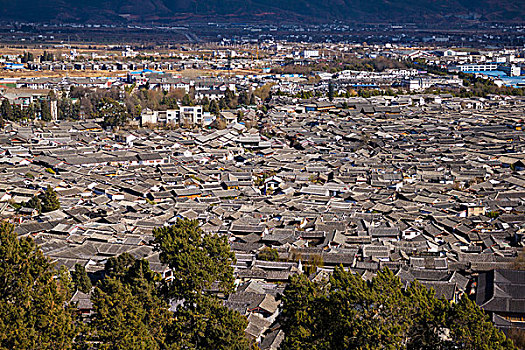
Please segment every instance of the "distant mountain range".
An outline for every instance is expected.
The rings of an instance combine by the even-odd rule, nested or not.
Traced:
[[[212,21],[247,22],[262,21],[282,23],[304,21],[316,23],[329,22],[336,20],[367,23],[378,22],[390,22],[409,23],[458,21],[468,19],[475,19],[486,21],[525,23],[525,8],[523,0],[0,0],[0,20],[6,21],[67,22],[149,22]]]

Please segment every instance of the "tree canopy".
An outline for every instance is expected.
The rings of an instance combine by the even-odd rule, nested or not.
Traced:
[[[171,268],[173,273],[173,278],[170,282],[170,293],[178,297],[187,298],[202,294],[203,290],[210,288],[214,282],[218,282],[218,289],[226,294],[233,290],[233,269],[232,264],[235,260],[235,256],[231,250],[226,237],[204,233],[200,228],[197,220],[178,220],[175,225],[157,229],[153,233],[155,237],[155,243],[160,251],[160,260]]]
[[[206,235],[199,229],[197,221],[179,220],[175,225],[154,231],[155,241],[159,248],[161,261],[173,269],[174,278],[168,281],[162,281],[159,274],[151,270],[146,260],[138,260],[126,253],[108,260],[105,267],[105,276],[96,286],[92,297],[95,314],[92,321],[88,339],[102,349],[250,349],[252,343],[246,337],[244,331],[247,325],[246,317],[233,310],[226,308],[219,299],[205,290],[218,281],[222,291],[226,293],[232,289],[233,273],[231,266],[234,257],[226,240],[214,235]]]
[[[131,117],[127,110],[125,105],[113,99],[109,98],[103,98],[98,104],[97,108],[97,112],[98,116],[102,117],[104,121],[104,125],[109,126],[123,126]]]
[[[85,267],[77,263],[76,265],[75,263],[74,269],[71,273],[71,275],[72,281],[76,289],[77,289],[85,293],[89,293],[90,292],[92,287],[92,283],[85,269]]]
[[[42,211],[42,203],[39,197],[35,195],[31,199],[24,203],[24,206],[30,208],[36,209],[39,213]]]
[[[172,275],[167,280],[151,269],[148,260],[138,259],[127,253],[108,259],[102,273],[94,287],[84,268],[77,264],[70,276],[65,269],[56,270],[31,238],[17,238],[12,224],[0,224],[0,349],[60,349],[81,348],[117,350],[122,349],[252,349],[254,345],[245,335],[248,319],[237,312],[224,306],[216,294],[232,292],[233,286],[233,271],[231,266],[235,259],[225,237],[203,232],[196,221],[179,219],[175,225],[154,230],[154,235],[160,261],[172,269]],[[513,343],[497,330],[483,311],[465,295],[456,304],[435,297],[434,291],[414,282],[406,286],[388,269],[381,270],[370,282],[338,266],[327,280],[313,282],[304,274],[291,276],[282,296],[282,311],[279,321],[285,334],[281,349],[379,349],[498,350],[515,349]],[[72,287],[92,295],[93,313],[87,323],[82,323],[71,302]]]
[[[187,303],[179,307],[175,313],[178,322],[171,323],[173,324],[168,336],[168,342],[176,349],[217,349],[232,350],[251,349],[252,343],[245,335],[245,330],[248,324],[247,319],[236,311],[227,308],[216,298],[208,296],[198,296],[193,303]]]
[[[181,220],[173,227],[156,233],[172,262],[196,257],[210,265],[217,261],[216,267],[198,275],[196,265],[176,265],[188,268],[184,272],[207,278],[206,282],[194,285],[197,290],[179,289],[180,284],[166,283],[158,273],[151,270],[147,260],[135,258],[127,253],[108,259],[102,277],[93,288],[84,268],[77,263],[70,277],[66,270],[56,270],[30,237],[18,239],[11,224],[1,224],[0,229],[0,312],[0,349],[123,349],[252,349],[252,343],[244,334],[247,324],[246,317],[224,306],[219,298],[203,290],[217,280],[224,282],[224,291],[230,290],[233,277],[231,267],[224,265],[233,258],[226,241],[215,236],[206,237],[195,221]],[[79,315],[75,313],[75,305],[69,305],[73,288],[92,294],[93,312],[87,323],[81,323]],[[197,254],[189,248],[196,242],[205,254]],[[176,247],[182,248],[180,257],[176,257]]]
[[[24,238],[18,239],[11,224],[2,223],[0,229],[0,349],[70,349],[73,345],[73,341],[79,330],[75,320],[73,308],[67,304],[71,295],[66,278],[62,273],[56,278],[57,272],[38,248],[31,238]]]
[[[269,261],[278,261],[279,259],[279,254],[277,250],[273,248],[268,247],[264,247],[257,255],[258,260]]]
[[[448,301],[435,298],[434,292],[415,282],[405,289],[399,279],[388,269],[381,270],[370,282],[364,281],[360,276],[344,271],[342,267],[337,267],[328,281],[316,284],[303,275],[292,276],[284,292],[283,299],[282,325],[286,335],[281,347],[283,349],[456,349],[514,349],[512,342],[506,338],[502,332],[496,329],[480,308],[466,296],[462,297],[459,302],[451,305]]]
[[[147,260],[137,260],[126,253],[118,257],[109,259],[106,265],[106,277],[100,281],[94,291],[92,298],[95,314],[91,323],[91,340],[97,344],[99,349],[166,349],[165,339],[166,337],[165,330],[173,320],[168,309],[168,304],[161,296],[158,284],[160,276],[149,269],[149,264]]]
[[[60,208],[60,204],[57,193],[56,192],[52,187],[48,185],[45,191],[45,192],[40,195],[41,205],[41,209],[43,213],[48,212],[56,210]]]

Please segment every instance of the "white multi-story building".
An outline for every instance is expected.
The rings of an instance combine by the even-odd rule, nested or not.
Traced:
[[[311,58],[319,57],[320,55],[319,51],[317,50],[304,50],[303,52],[302,50],[301,56],[306,59]]]
[[[178,120],[179,124],[184,125],[198,125],[203,126],[203,110],[202,106],[182,106],[178,112]]]
[[[468,72],[485,71],[493,71],[498,69],[498,64],[496,63],[474,63],[470,64],[462,64],[450,67],[450,71]]]
[[[142,125],[150,124],[154,124],[190,126],[205,126],[211,124],[215,118],[208,112],[203,112],[203,106],[182,106],[178,109],[171,109],[164,111],[153,111],[149,109],[144,110],[141,115],[141,121]]]

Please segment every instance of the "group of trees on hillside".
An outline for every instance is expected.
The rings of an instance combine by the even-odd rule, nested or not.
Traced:
[[[490,79],[485,79],[476,77],[471,74],[460,74],[463,78],[463,84],[466,88],[460,90],[457,94],[460,97],[464,97],[468,98],[473,96],[486,98],[489,95],[500,95],[521,96],[525,96],[525,92],[523,88],[516,88],[508,86],[498,86]]]
[[[202,105],[204,112],[210,112],[217,115],[221,110],[234,109],[240,106],[257,105],[256,94],[251,92],[241,91],[238,96],[233,91],[226,89],[224,96],[218,99],[210,99],[206,97],[196,100],[191,96],[195,94],[185,94],[182,99],[181,103],[185,106]]]
[[[12,225],[3,222],[0,227],[0,349],[67,349],[71,347],[81,325],[75,320],[75,313],[73,305],[67,304],[71,297],[70,281],[67,272],[63,270],[56,271],[31,238],[27,237],[18,239]]]
[[[486,79],[478,77],[474,74],[459,72],[453,73],[459,76],[459,78],[463,80],[463,88],[452,88],[446,89],[430,88],[425,91],[425,93],[450,93],[456,96],[464,98],[477,97],[481,97],[485,98],[489,95],[525,96],[525,92],[524,89],[507,86],[497,86],[492,79]],[[449,75],[449,72],[444,68],[427,64],[425,60],[421,59],[417,59],[413,61],[406,61],[405,63],[409,68],[422,69],[429,73],[441,76]]]
[[[285,74],[299,74],[308,75],[314,72],[326,72],[335,73],[346,70],[365,71],[370,71],[381,72],[387,69],[398,68],[405,68],[408,66],[403,62],[385,57],[379,56],[374,58],[351,56],[345,56],[344,58],[334,59],[332,60],[312,62],[308,64],[295,64],[294,60],[281,67],[272,68],[272,73]]]
[[[26,63],[34,61],[34,54],[30,52],[23,52],[25,53],[20,56],[21,62],[22,63]]]
[[[21,63],[26,63],[35,61],[35,58],[34,53],[26,51],[21,55],[19,56],[21,60]],[[44,51],[42,55],[39,56],[41,62],[45,62],[54,61],[55,59],[54,54],[50,52]]]

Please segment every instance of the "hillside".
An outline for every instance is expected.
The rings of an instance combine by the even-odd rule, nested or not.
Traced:
[[[525,19],[525,8],[520,0],[379,0],[283,0],[279,1],[259,0],[87,0],[70,1],[66,0],[28,0],[14,1],[0,0],[0,20],[28,20],[41,22],[54,21],[102,22],[127,21],[152,21],[169,22],[189,20],[200,20],[257,21],[262,20],[283,22],[281,20],[317,22],[330,22],[335,20],[365,22],[435,22],[466,18],[486,21],[519,22],[523,23]]]

